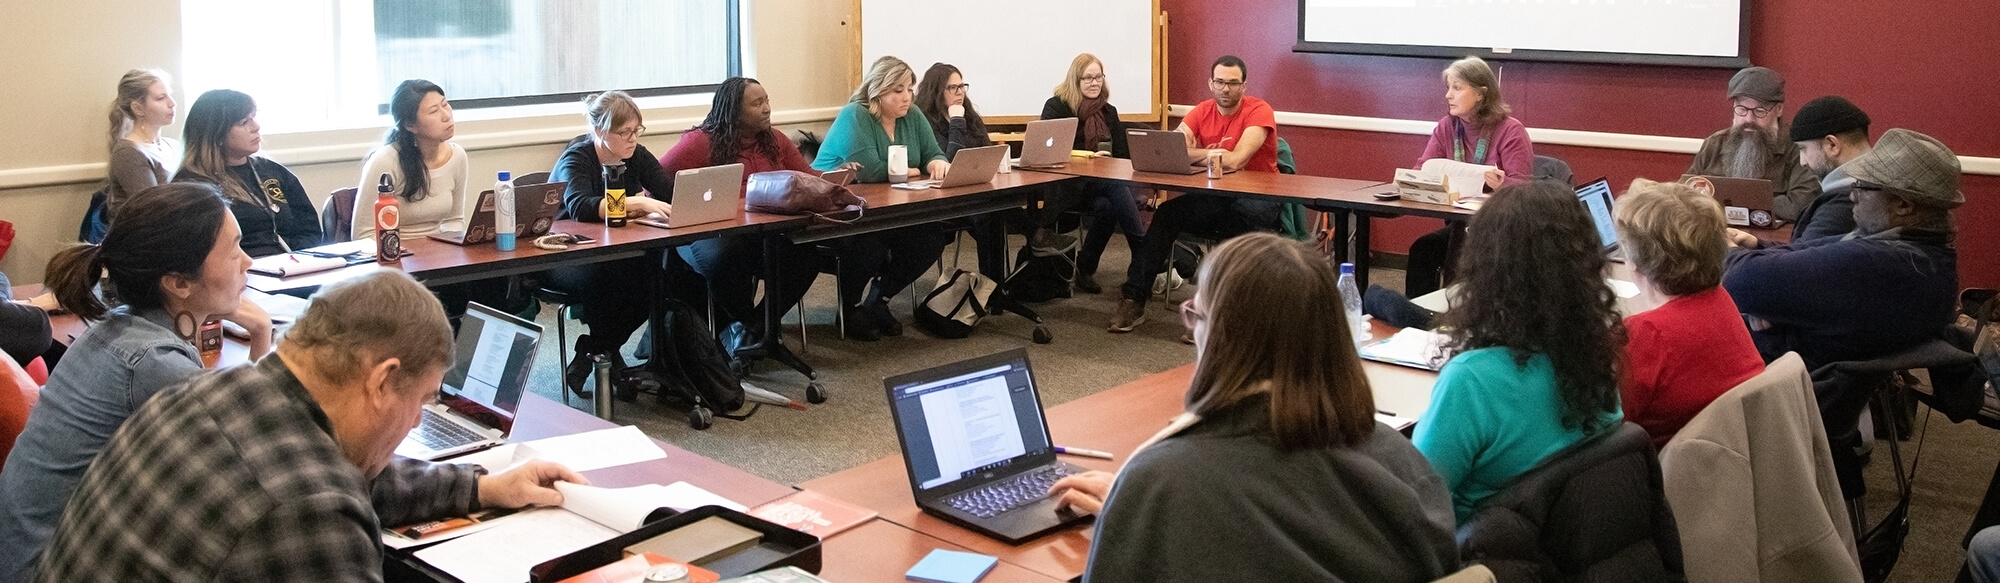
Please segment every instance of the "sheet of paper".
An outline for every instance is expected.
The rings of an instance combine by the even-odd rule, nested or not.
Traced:
[[[558,508],[544,508],[510,516],[499,526],[418,551],[414,555],[427,563],[467,583],[519,583],[529,579],[529,569],[536,565],[617,536],[618,532],[572,512]]]
[[[503,473],[533,458],[522,455],[518,444],[509,443],[496,446],[491,448],[441,461],[441,463],[464,464],[476,465],[485,469],[489,475]]]
[[[614,428],[549,438],[520,443],[524,455],[557,463],[579,472],[630,464],[664,458],[667,454],[634,425]]]
[[[366,252],[372,254],[375,250],[374,242],[372,238],[357,239],[345,242],[326,245],[309,249],[311,251],[330,254],[343,255]]]
[[[647,515],[663,505],[656,502],[665,497],[664,486],[653,484],[624,488],[607,488],[558,482],[554,488],[564,495],[563,508],[621,532],[629,532],[642,525]]]
[[[1496,169],[1496,166],[1465,163],[1443,158],[1435,158],[1425,162],[1422,169],[1424,172],[1441,174],[1446,180],[1446,185],[1449,190],[1461,197],[1475,197],[1482,196],[1485,183],[1484,175],[1487,171]]]
[[[1360,353],[1364,358],[1435,370],[1443,365],[1445,360],[1442,355],[1442,344],[1445,339],[1443,335],[1415,328],[1405,328],[1384,341],[1362,347]]]

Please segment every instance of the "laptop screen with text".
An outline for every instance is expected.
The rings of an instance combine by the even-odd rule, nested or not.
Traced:
[[[1613,201],[1612,191],[1607,179],[1598,179],[1578,188],[1576,192],[1579,199],[1587,208],[1600,237],[1601,247],[1608,249],[1618,244],[1612,209]]]
[[[971,476],[1035,458],[1053,455],[1024,352],[1020,358],[941,378],[919,379],[893,388],[893,404],[913,476],[920,489],[929,490]]]

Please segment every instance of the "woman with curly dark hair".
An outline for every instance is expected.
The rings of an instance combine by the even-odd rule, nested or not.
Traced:
[[[1440,331],[1447,336],[1446,353],[1454,355],[1441,370],[1430,405],[1417,427],[1413,440],[1450,488],[1458,520],[1464,520],[1481,501],[1503,489],[1552,454],[1621,423],[1617,370],[1625,336],[1614,295],[1603,279],[1604,260],[1593,223],[1572,192],[1557,183],[1535,182],[1503,187],[1468,223],[1468,240],[1458,259],[1459,289]]]

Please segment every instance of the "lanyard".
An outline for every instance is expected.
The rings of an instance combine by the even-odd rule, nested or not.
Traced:
[[[1466,131],[1463,123],[1458,117],[1453,117],[1452,121],[1456,132],[1453,142],[1453,157],[1455,161],[1465,162],[1464,142],[1466,141]],[[1476,143],[1474,157],[1471,163],[1484,165],[1488,148],[1488,138],[1483,134]]]

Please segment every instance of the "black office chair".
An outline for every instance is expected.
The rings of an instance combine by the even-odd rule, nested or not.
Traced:
[[[1574,187],[1574,177],[1570,166],[1564,161],[1554,157],[1536,154],[1533,158],[1533,178],[1537,180],[1547,180],[1560,183],[1568,187]]]
[[[347,187],[333,191],[321,211],[320,223],[327,243],[339,243],[351,240],[354,202],[359,193],[357,187]]]

